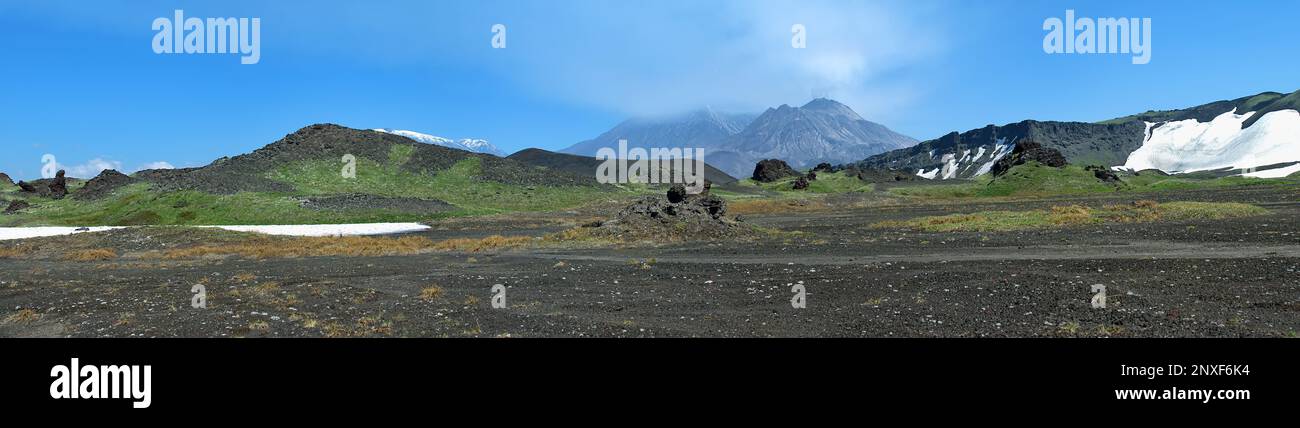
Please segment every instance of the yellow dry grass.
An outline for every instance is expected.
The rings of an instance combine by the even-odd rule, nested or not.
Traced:
[[[194,247],[170,250],[162,253],[161,257],[165,259],[189,259],[210,256],[240,256],[250,258],[285,258],[331,256],[380,256],[414,254],[429,250],[435,245],[432,241],[423,237],[406,237],[394,238],[372,237],[305,237],[288,239],[262,238],[241,242],[213,245],[203,245]]]
[[[27,253],[25,249],[21,247],[12,247],[8,248],[0,248],[0,259],[7,258],[16,258]]]
[[[102,261],[117,258],[117,254],[115,250],[102,248],[100,249],[93,249],[73,251],[65,254],[64,259],[70,261]]]
[[[419,295],[419,299],[426,301],[431,301],[435,300],[443,294],[444,290],[439,286],[435,285],[430,286],[422,289]]]
[[[533,242],[534,238],[526,236],[509,236],[494,235],[483,238],[458,238],[441,241],[433,245],[433,249],[445,251],[479,252],[489,250],[518,248],[523,247]]]

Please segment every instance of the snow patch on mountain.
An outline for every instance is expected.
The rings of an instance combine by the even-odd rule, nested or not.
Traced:
[[[1207,123],[1192,119],[1160,123],[1148,123],[1146,136],[1142,146],[1131,154],[1123,167],[1130,170],[1157,169],[1169,173],[1190,172],[1226,168],[1243,169],[1289,162],[1300,161],[1300,113],[1295,110],[1280,110],[1266,113],[1251,126],[1243,129],[1242,125],[1253,116],[1255,112],[1239,114],[1234,109],[1216,117]]]
[[[1250,172],[1241,174],[1242,176],[1256,178],[1280,178],[1287,177],[1295,173],[1300,172],[1300,162],[1290,166],[1260,171]]]
[[[401,130],[382,128],[372,130],[379,132],[402,136],[422,143],[435,145],[478,153],[483,153],[497,156],[504,157],[505,153],[487,141],[482,139],[466,139],[454,140],[442,137],[406,130]]]
[[[964,173],[972,168],[976,168],[976,172],[968,177],[980,176],[989,173],[996,162],[1010,153],[1013,145],[1004,137],[997,139],[992,146],[979,146],[974,149],[965,149],[951,153],[937,153],[933,150],[929,151],[931,158],[939,158],[944,165],[931,171],[924,169],[917,170],[916,176],[928,179],[941,179],[945,180],[965,176]]]

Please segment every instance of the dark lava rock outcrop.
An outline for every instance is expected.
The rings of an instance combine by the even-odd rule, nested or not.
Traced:
[[[15,185],[11,177],[4,173],[0,173],[0,185],[8,185],[10,186]]]
[[[642,198],[624,208],[611,220],[591,224],[597,234],[628,239],[648,239],[658,241],[670,241],[692,239],[708,239],[738,235],[748,230],[737,222],[726,217],[727,205],[725,200],[708,192],[709,187],[706,182],[705,191],[695,195],[686,194],[684,185],[674,185],[667,198],[652,196]]]
[[[1121,182],[1121,178],[1110,169],[1103,166],[1091,165],[1084,168],[1085,170],[1092,171],[1095,177],[1100,180],[1109,183],[1116,183]]]
[[[808,188],[809,182],[806,177],[799,177],[792,185],[793,190],[803,190]]]
[[[761,161],[756,164],[752,177],[755,181],[764,182],[773,182],[786,177],[796,176],[800,174],[781,159],[767,159]]]
[[[1066,158],[1056,149],[1045,147],[1035,142],[1029,141],[1021,141],[1016,145],[1011,154],[999,160],[992,168],[993,176],[1001,176],[1015,166],[1023,164],[1029,161],[1034,161],[1047,166],[1060,168],[1068,164]]]
[[[93,200],[100,199],[111,194],[115,190],[120,187],[134,183],[134,179],[115,170],[108,169],[103,171],[94,178],[86,182],[84,186],[73,194],[74,199],[83,200]]]
[[[57,199],[61,199],[67,195],[67,187],[65,175],[65,171],[59,170],[54,179],[43,179],[28,183],[24,181],[20,181],[18,185],[23,192],[32,193],[42,197]]]
[[[817,171],[828,172],[835,172],[834,166],[829,163],[822,162],[824,163],[820,163],[813,168],[812,171],[817,172]]]

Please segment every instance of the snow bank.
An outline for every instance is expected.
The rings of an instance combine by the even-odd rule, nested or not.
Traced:
[[[1241,174],[1243,176],[1257,178],[1283,178],[1300,171],[1300,163],[1286,167]]]
[[[211,226],[196,226],[203,228],[215,228],[232,231],[258,233],[272,235],[314,237],[323,236],[361,236],[394,234],[416,232],[428,229],[431,227],[417,223],[371,223],[367,224],[288,225]],[[99,232],[125,228],[123,227],[91,227],[79,232],[76,227],[0,227],[0,240],[7,240],[66,235],[77,233]]]
[[[1250,127],[1242,130],[1242,124],[1256,113],[1238,114],[1233,110],[1204,123],[1192,119],[1158,124],[1148,124],[1147,136],[1142,146],[1128,157],[1124,167],[1131,170],[1156,169],[1171,173],[1197,171],[1224,168],[1248,168],[1289,162],[1300,161],[1300,113],[1295,110],[1283,110],[1267,113]]]
[[[333,224],[311,225],[258,225],[236,226],[200,226],[239,232],[248,232],[272,235],[312,237],[327,236],[356,236],[381,235],[416,232],[425,230],[431,227],[417,223],[371,223],[369,224]]]
[[[77,233],[99,232],[117,229],[121,229],[123,227],[91,227],[83,231],[78,231],[76,227],[0,227],[0,240],[10,240],[54,236],[69,235]]]

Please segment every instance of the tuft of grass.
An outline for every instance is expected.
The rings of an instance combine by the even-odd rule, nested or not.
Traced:
[[[13,247],[0,247],[0,259],[9,258],[17,258],[28,253],[26,249],[21,246],[17,246]]]
[[[430,302],[435,300],[442,296],[444,292],[443,288],[437,285],[433,285],[424,288],[420,291],[419,298],[422,300]]]
[[[5,323],[25,323],[23,324],[34,322],[40,318],[40,314],[34,310],[29,308],[21,309],[14,313],[8,316],[4,320]]]
[[[70,261],[99,261],[115,259],[119,256],[113,249],[89,249],[87,250],[82,250],[69,252],[65,254],[64,259]]]
[[[252,331],[262,332],[266,332],[270,330],[270,325],[268,322],[261,320],[257,320],[249,323],[247,328]]]
[[[1064,227],[1103,223],[1142,223],[1164,221],[1216,220],[1269,214],[1268,210],[1257,206],[1239,203],[1189,202],[1160,203],[1143,200],[1123,205],[1108,205],[1099,209],[1077,205],[1057,206],[1047,210],[1012,211],[990,211],[973,213],[923,217],[906,220],[878,222],[870,226],[875,229],[894,228],[912,229],[931,232],[976,231],[985,232],[1008,231],[1053,227]]]

